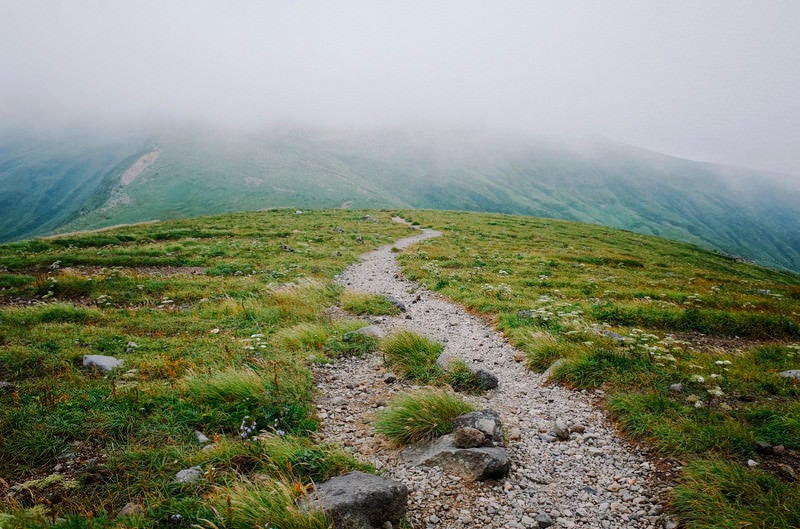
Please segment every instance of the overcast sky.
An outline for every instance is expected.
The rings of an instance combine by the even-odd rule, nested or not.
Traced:
[[[800,176],[800,1],[737,0],[535,1],[284,1],[0,0],[0,119],[3,123],[62,124],[78,119],[122,126],[145,119],[192,117],[228,125],[259,126],[290,122],[339,127],[429,126],[467,126],[550,135],[598,135],[684,157],[775,170]]]

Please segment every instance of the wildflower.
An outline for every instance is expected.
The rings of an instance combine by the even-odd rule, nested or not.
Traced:
[[[703,376],[699,375],[694,375],[692,378],[693,381],[699,383],[703,383],[705,382],[705,378]]]
[[[718,360],[714,362],[716,363],[714,364],[722,366],[725,365],[730,365],[733,363],[729,360]]]
[[[724,395],[724,393],[719,386],[714,386],[716,387],[707,390],[710,396],[711,395],[716,397],[720,397]]]

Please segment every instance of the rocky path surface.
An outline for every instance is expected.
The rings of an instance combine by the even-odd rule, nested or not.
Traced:
[[[495,373],[499,380],[498,388],[476,397],[467,397],[479,408],[491,408],[501,413],[512,467],[506,480],[469,483],[436,467],[412,467],[400,457],[399,451],[388,445],[370,429],[374,415],[395,394],[415,387],[402,381],[388,382],[380,353],[363,359],[345,359],[315,369],[319,392],[317,406],[322,422],[318,440],[340,444],[361,460],[370,462],[389,477],[405,483],[409,489],[408,518],[414,528],[527,528],[531,527],[654,528],[672,524],[663,520],[652,465],[628,443],[620,439],[601,411],[591,405],[597,393],[575,392],[544,384],[541,376],[529,371],[519,361],[522,355],[498,333],[460,307],[404,278],[390,248],[404,248],[440,233],[424,229],[415,235],[362,256],[362,260],[341,274],[336,281],[350,289],[393,296],[404,303],[406,312],[397,317],[374,318],[372,322],[387,332],[404,328],[442,342],[447,353]],[[568,440],[558,441],[550,434],[557,419],[582,431],[572,432]]]

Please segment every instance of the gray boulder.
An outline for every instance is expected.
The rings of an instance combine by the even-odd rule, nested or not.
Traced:
[[[456,417],[453,421],[454,429],[465,428],[473,428],[483,432],[485,439],[484,446],[496,446],[502,444],[502,427],[499,415],[495,410],[488,409],[472,412]]]
[[[187,469],[184,469],[176,473],[174,480],[177,483],[195,483],[200,480],[203,474],[202,470],[199,466],[195,466]]]
[[[83,355],[83,367],[90,367],[105,372],[109,372],[118,367],[123,366],[123,361],[112,356],[100,355]]]
[[[474,372],[477,379],[479,383],[481,388],[485,390],[497,388],[498,384],[498,380],[496,376],[492,373],[486,370],[482,369],[478,369],[474,371]]]
[[[353,472],[338,476],[317,485],[315,492],[300,500],[300,506],[306,508],[320,508],[332,518],[336,529],[368,529],[385,527],[387,521],[393,526],[397,525],[405,514],[408,495],[407,487],[401,483],[363,472]]]
[[[392,295],[386,295],[385,297],[388,301],[402,312],[406,312],[406,307],[404,303],[399,299],[396,297]]]
[[[779,373],[779,376],[786,378],[789,378],[800,381],[800,369],[794,369],[790,370],[787,370]]]
[[[481,481],[489,479],[499,479],[508,475],[510,468],[510,463],[506,450],[501,447],[457,448],[455,441],[455,434],[448,434],[427,443],[410,447],[403,452],[403,457],[416,466],[437,466],[448,472],[458,475],[469,481]]]

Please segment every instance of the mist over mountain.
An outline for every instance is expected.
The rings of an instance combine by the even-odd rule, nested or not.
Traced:
[[[306,208],[426,208],[497,212],[567,219],[600,224],[693,243],[775,267],[800,271],[800,192],[789,177],[761,171],[690,161],[602,139],[567,141],[453,128],[436,130],[407,128],[360,130],[277,128],[248,133],[197,126],[161,128],[158,133],[42,135],[29,137],[5,136],[0,143],[0,240],[14,240],[48,233],[97,228],[117,224],[234,211],[281,207]]]

